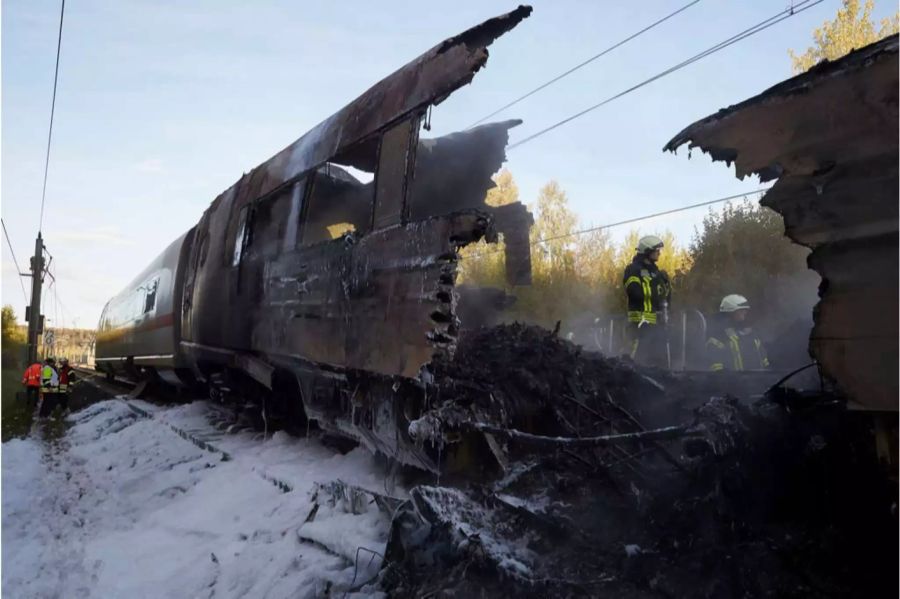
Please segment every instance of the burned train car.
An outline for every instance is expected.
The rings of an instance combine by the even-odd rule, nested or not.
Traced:
[[[141,372],[211,387],[218,396],[234,393],[259,396],[273,408],[307,419],[409,464],[436,470],[434,460],[408,440],[405,428],[421,407],[421,381],[432,358],[453,353],[459,328],[454,288],[459,248],[479,240],[496,241],[502,233],[506,242],[508,280],[524,284],[530,281],[528,238],[531,216],[520,203],[494,208],[483,202],[492,177],[504,161],[509,130],[521,121],[497,122],[432,140],[418,138],[427,110],[470,81],[488,58],[487,46],[530,14],[531,7],[522,6],[442,42],[377,84],[270,159],[253,169],[213,201],[194,228],[177,241],[105,309],[97,344],[98,368],[112,374]],[[119,315],[121,305],[144,307],[154,303],[150,313]],[[150,291],[150,280],[161,281]]]
[[[758,175],[762,181],[777,180],[760,202],[783,215],[788,238],[813,250],[807,262],[822,278],[808,350],[823,372],[854,405],[868,410],[896,412],[898,404],[898,216],[898,36],[894,35],[833,61],[826,61],[753,97],[688,126],[664,147],[672,152],[685,143],[709,153],[712,159],[734,163],[737,176]]]

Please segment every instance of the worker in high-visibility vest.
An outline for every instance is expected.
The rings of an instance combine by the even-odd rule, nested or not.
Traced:
[[[671,286],[667,274],[656,266],[665,243],[658,237],[650,235],[640,238],[633,261],[624,269],[623,286],[626,293],[628,328],[631,345],[630,354],[635,361],[647,365],[661,367],[670,367],[665,327],[669,307],[671,300]]]
[[[720,304],[719,321],[711,329],[706,345],[710,363],[710,370],[715,371],[731,370],[735,371],[754,370],[768,370],[770,365],[765,348],[747,320],[750,309],[749,302],[744,296],[733,294],[723,298]]]
[[[52,356],[45,359],[41,372],[40,402],[39,417],[44,418],[49,416],[55,406],[59,385],[59,376],[55,364],[55,360]]]
[[[67,358],[62,358],[58,372],[59,374],[59,386],[58,403],[64,415],[68,410],[68,400],[72,386],[75,381],[75,376],[74,371],[70,365]]]
[[[26,389],[26,401],[30,412],[33,411],[37,405],[40,393],[41,379],[41,370],[42,366],[39,362],[35,362],[26,368],[23,375],[22,383]]]

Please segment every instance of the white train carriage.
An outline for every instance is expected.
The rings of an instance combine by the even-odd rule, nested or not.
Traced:
[[[136,378],[143,374],[158,375],[170,383],[180,384],[178,371],[185,366],[179,347],[181,332],[181,310],[185,260],[189,256],[193,233],[192,229],[172,243],[123,290],[109,301],[104,308],[99,323],[96,344],[96,369],[110,376],[123,376],[127,378]]]

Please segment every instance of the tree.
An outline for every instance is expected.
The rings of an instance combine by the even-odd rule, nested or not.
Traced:
[[[575,245],[574,234],[578,218],[568,207],[568,196],[556,181],[550,181],[539,190],[536,208],[537,216],[532,232],[532,236],[535,243],[532,259],[533,268],[539,277],[557,278],[571,274],[574,269]]]
[[[502,240],[495,244],[488,244],[482,240],[464,248],[460,251],[461,261],[460,265],[458,283],[463,284],[471,284],[488,287],[505,287],[505,263],[504,256],[505,246]],[[495,207],[517,202],[519,197],[519,191],[512,174],[509,170],[504,168],[497,174],[493,178],[495,186],[488,190],[485,200],[486,204]]]
[[[615,285],[617,276],[616,262],[617,250],[608,231],[602,229],[583,234],[579,238],[575,253],[575,268],[581,278],[588,284],[594,287]]]
[[[796,73],[804,72],[822,60],[835,60],[856,49],[898,32],[900,28],[900,11],[892,17],[882,20],[877,30],[871,16],[874,6],[874,0],[868,0],[861,6],[860,0],[843,0],[843,5],[833,21],[826,21],[821,27],[814,30],[813,35],[815,44],[799,56],[789,49],[792,65],[792,70]]]
[[[772,324],[791,322],[797,318],[811,315],[819,278],[805,266],[808,249],[790,242],[784,235],[783,221],[776,212],[747,200],[738,205],[729,204],[720,212],[711,211],[704,219],[701,230],[696,231],[690,249],[692,264],[690,270],[680,278],[679,303],[709,313],[717,312],[721,298],[729,294],[739,294],[747,297],[757,317]]]
[[[504,168],[496,175],[493,178],[495,186],[488,191],[485,200],[487,205],[496,207],[513,203],[518,201],[519,197],[519,191],[512,174],[508,169]]]
[[[24,332],[19,328],[16,315],[11,305],[4,305],[2,308],[2,341],[2,361],[3,367],[18,367],[24,356],[23,352],[26,339]]]

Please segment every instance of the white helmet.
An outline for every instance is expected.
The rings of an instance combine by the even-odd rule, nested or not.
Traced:
[[[636,249],[639,253],[646,253],[663,248],[665,243],[658,237],[653,235],[649,235],[641,238]]]
[[[747,299],[741,295],[733,294],[724,297],[721,301],[719,311],[725,313],[730,313],[742,310],[749,310],[750,306]]]

